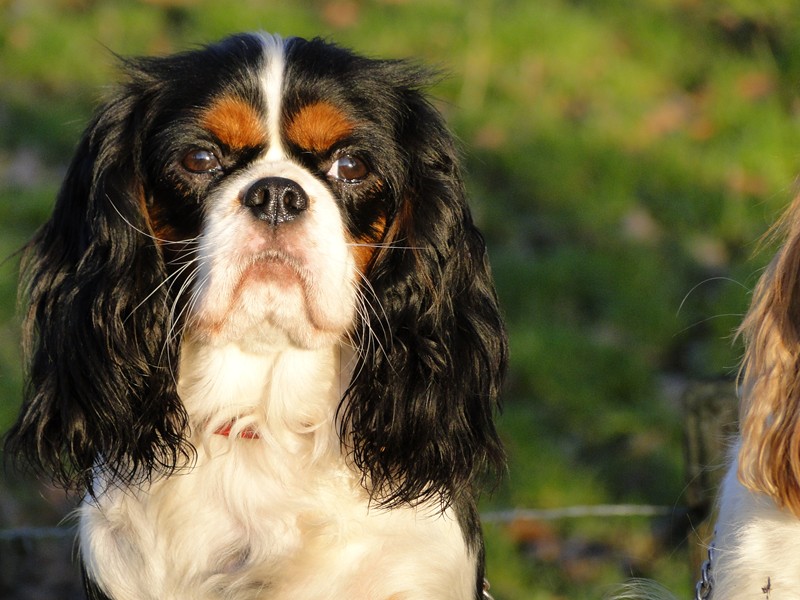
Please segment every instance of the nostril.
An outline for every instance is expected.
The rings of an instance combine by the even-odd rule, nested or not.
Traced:
[[[292,180],[280,177],[270,177],[256,181],[245,193],[242,204],[250,208],[254,215],[261,220],[265,221],[274,226],[293,220],[308,208],[309,200],[307,195],[301,186]]]
[[[285,188],[279,201],[288,212],[299,213],[307,209],[308,203],[308,199],[304,191],[295,185],[294,186]]]

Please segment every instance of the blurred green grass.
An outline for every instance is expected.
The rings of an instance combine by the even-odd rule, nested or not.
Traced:
[[[0,256],[11,257],[0,266],[0,429],[5,429],[17,408],[21,385],[15,303],[16,251],[47,215],[62,171],[93,106],[115,78],[113,54],[161,54],[215,39],[234,31],[260,29],[291,35],[328,37],[372,56],[415,57],[451,73],[433,92],[464,146],[469,185],[477,220],[485,232],[511,336],[512,364],[501,427],[511,458],[509,476],[484,508],[547,507],[618,502],[680,505],[684,483],[680,412],[674,390],[690,379],[735,375],[740,349],[731,341],[758,273],[770,253],[755,253],[757,241],[792,197],[799,164],[800,64],[800,6],[778,0],[537,0],[304,0],[288,3],[249,0],[233,3],[184,0],[5,0],[0,9]],[[606,588],[632,574],[653,575],[687,596],[693,577],[684,551],[653,542],[654,521],[645,519],[584,519],[519,531],[519,524],[487,526],[489,571],[497,599],[599,598]]]

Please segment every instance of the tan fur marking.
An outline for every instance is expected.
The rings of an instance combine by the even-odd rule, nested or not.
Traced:
[[[306,106],[299,110],[288,125],[286,132],[289,139],[294,143],[302,148],[318,152],[326,151],[337,142],[352,132],[354,125],[341,111],[334,106],[326,102],[318,102]]]
[[[201,124],[224,144],[231,148],[243,148],[260,146],[266,143],[267,133],[260,116],[254,108],[241,99],[228,96],[220,99],[204,112]]]
[[[352,240],[353,248],[352,248],[357,267],[361,273],[366,274],[381,243],[386,229],[386,222],[385,217],[381,216],[373,223],[371,232],[360,237]]]

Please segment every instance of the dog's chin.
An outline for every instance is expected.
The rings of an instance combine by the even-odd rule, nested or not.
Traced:
[[[315,350],[334,345],[346,338],[346,330],[324,330],[306,322],[289,322],[269,315],[260,320],[235,319],[221,323],[210,323],[196,322],[186,333],[187,338],[194,342],[212,346],[234,345],[249,353],[264,354],[290,349]]]
[[[277,265],[267,270],[262,266],[256,266],[246,271],[232,293],[212,302],[208,297],[201,308],[192,318],[185,334],[194,340],[213,345],[234,344],[249,352],[272,352],[291,348],[307,350],[315,350],[341,342],[352,328],[353,316],[352,302],[348,297],[336,298],[320,294],[313,283],[306,281],[286,265]]]

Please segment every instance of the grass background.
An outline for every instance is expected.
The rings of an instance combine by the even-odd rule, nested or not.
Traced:
[[[288,35],[328,37],[371,56],[416,58],[446,68],[450,75],[432,91],[464,146],[469,188],[477,220],[486,235],[511,338],[512,364],[500,427],[511,457],[509,476],[483,510],[625,503],[682,506],[685,481],[679,394],[690,381],[734,376],[741,350],[731,338],[769,251],[756,252],[758,240],[793,196],[799,164],[800,4],[782,0],[330,0],[212,2],[208,0],[0,0],[0,256],[10,258],[0,265],[0,430],[6,429],[17,408],[21,385],[15,304],[16,250],[47,215],[67,160],[92,109],[116,75],[112,54],[162,54],[212,40],[236,31],[262,29]],[[518,600],[599,598],[614,584],[633,574],[657,578],[687,598],[695,577],[684,545],[661,534],[668,523],[644,518],[588,518],[557,521],[518,521],[487,525],[489,572],[497,599]],[[24,510],[4,511],[0,502],[0,528],[34,518]],[[2,481],[21,505],[36,501],[17,485]]]

